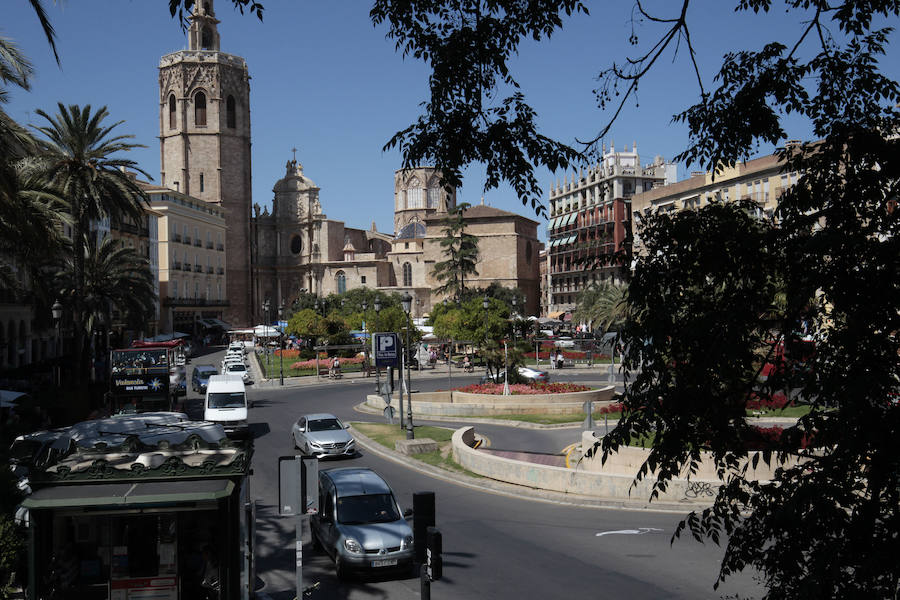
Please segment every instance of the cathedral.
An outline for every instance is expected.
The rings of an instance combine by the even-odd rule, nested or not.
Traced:
[[[159,67],[161,180],[162,186],[220,206],[226,214],[225,276],[228,305],[224,319],[234,326],[247,326],[262,322],[262,304],[268,299],[273,307],[289,306],[302,291],[322,296],[361,287],[413,295],[413,317],[423,317],[434,303],[443,300],[431,292],[437,285],[431,274],[435,262],[443,260],[438,242],[445,216],[456,206],[456,192],[440,187],[440,173],[429,166],[395,172],[393,233],[377,232],[374,222],[369,229],[354,228],[326,217],[319,188],[305,173],[295,157],[285,163],[285,176],[274,184],[270,210],[253,203],[251,187],[250,89],[248,68],[243,58],[222,52],[212,0],[196,3],[189,21],[189,49],[162,56]],[[482,259],[478,263],[479,275],[467,281],[474,288],[496,282],[525,292],[527,315],[539,312],[538,223],[523,216],[482,205],[467,210],[468,231],[478,236]]]

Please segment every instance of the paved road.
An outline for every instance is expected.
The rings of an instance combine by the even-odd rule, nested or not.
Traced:
[[[444,535],[445,579],[432,585],[434,598],[490,598],[627,597],[631,600],[717,598],[726,594],[759,595],[759,590],[748,576],[729,583],[717,592],[712,589],[721,550],[685,539],[670,547],[670,539],[680,515],[641,511],[589,509],[493,494],[432,477],[367,452],[358,458],[322,463],[322,468],[355,465],[372,467],[393,485],[402,507],[411,507],[414,491],[435,491],[437,499],[437,522]],[[294,597],[293,521],[275,515],[277,456],[293,454],[289,434],[290,424],[305,412],[331,411],[346,419],[369,420],[352,409],[370,385],[346,382],[286,389],[251,387],[250,398],[257,403],[251,412],[251,423],[257,435],[252,481],[252,495],[258,500],[258,571],[261,592],[274,600],[288,600]],[[304,575],[323,584],[314,598],[418,598],[418,579],[389,576],[337,582],[331,561],[323,555],[311,555],[309,546],[305,547]],[[196,410],[197,401],[187,403],[190,410]],[[516,434],[535,435],[533,429]]]

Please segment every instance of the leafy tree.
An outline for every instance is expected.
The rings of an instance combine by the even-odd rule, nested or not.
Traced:
[[[42,142],[44,149],[39,156],[39,169],[45,179],[67,203],[66,211],[72,226],[73,255],[72,308],[75,323],[83,323],[86,312],[84,287],[85,283],[85,234],[90,228],[91,221],[109,216],[137,221],[142,217],[144,205],[148,204],[147,195],[123,169],[133,170],[151,178],[133,162],[118,155],[141,146],[127,142],[131,135],[114,135],[113,131],[122,121],[108,125],[103,122],[109,114],[104,106],[93,113],[91,106],[64,105],[59,102],[57,115],[51,116],[42,110],[36,111],[48,124],[36,128],[45,138]],[[75,337],[76,373],[85,373],[84,356],[85,337],[83,328],[77,328]]]
[[[593,283],[582,291],[579,296],[576,308],[573,314],[573,319],[581,322],[592,323],[593,328],[605,332],[616,329],[623,323],[627,315],[627,286],[609,282]]]
[[[466,295],[465,280],[467,276],[478,275],[476,265],[478,258],[478,238],[471,234],[466,233],[465,210],[469,208],[469,203],[460,203],[450,211],[444,221],[444,237],[439,240],[435,240],[443,249],[446,260],[434,263],[432,274],[436,279],[444,283],[433,290],[438,295],[449,295],[459,303]]]
[[[312,309],[308,308],[304,308],[291,315],[285,332],[304,338],[318,338],[325,335],[324,318]]]

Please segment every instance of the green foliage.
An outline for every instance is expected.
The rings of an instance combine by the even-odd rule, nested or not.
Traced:
[[[457,302],[464,298],[466,293],[465,281],[468,276],[478,275],[476,264],[479,256],[478,245],[478,237],[465,232],[466,226],[464,211],[470,207],[468,203],[460,203],[450,211],[444,222],[444,237],[433,242],[439,243],[447,260],[435,262],[432,273],[436,280],[444,282],[433,291],[439,295],[447,295]]]
[[[483,297],[472,297],[458,306],[450,303],[436,305],[431,311],[431,322],[434,328],[434,333],[439,339],[450,340],[463,340],[473,342],[502,339],[508,331],[509,306],[494,298],[488,298],[489,303],[487,311],[483,306]]]
[[[485,190],[497,187],[501,181],[507,181],[525,203],[530,203],[541,213],[546,212],[540,201],[544,194],[534,173],[535,164],[554,169],[566,167],[579,156],[577,151],[538,133],[535,111],[526,103],[508,63],[517,56],[520,42],[526,38],[537,40],[548,38],[562,26],[563,16],[588,12],[582,2],[575,0],[496,1],[464,0],[455,3],[438,0],[376,0],[370,14],[374,24],[388,23],[390,36],[403,55],[426,61],[431,67],[429,100],[423,103],[424,112],[414,124],[396,134],[385,146],[385,150],[397,147],[402,151],[404,168],[431,163],[443,172],[445,185],[461,187],[463,168],[471,162],[483,162],[486,167]],[[507,97],[500,97],[501,90],[513,90]]]

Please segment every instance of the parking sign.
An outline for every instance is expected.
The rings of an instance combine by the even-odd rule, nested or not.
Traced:
[[[373,339],[375,362],[375,367],[397,366],[400,353],[400,347],[399,338],[396,333],[375,333]]]

